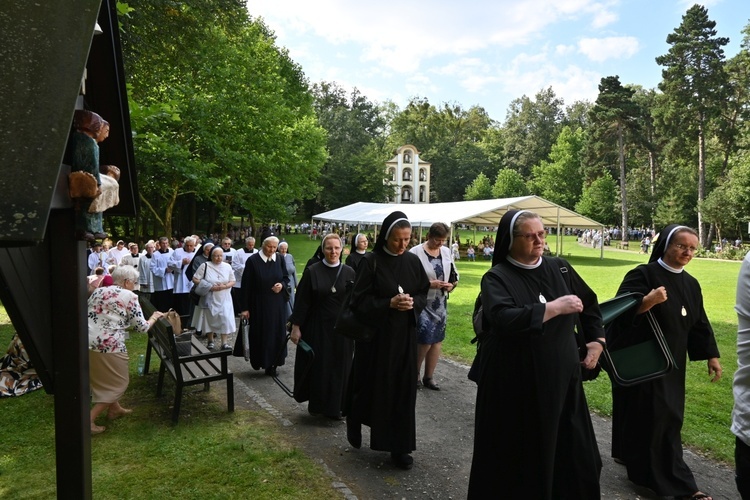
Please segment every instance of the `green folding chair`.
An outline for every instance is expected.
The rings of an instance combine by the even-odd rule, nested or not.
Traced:
[[[677,366],[675,362],[659,324],[650,311],[645,314],[653,338],[618,348],[608,346],[602,353],[602,365],[614,384],[627,387],[664,376]],[[640,304],[641,294],[631,292],[616,297],[600,304],[605,331],[618,317]]]

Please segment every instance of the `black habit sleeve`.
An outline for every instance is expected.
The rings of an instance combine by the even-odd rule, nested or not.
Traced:
[[[543,334],[543,321],[546,305],[538,302],[530,303],[524,303],[516,298],[515,288],[521,286],[520,278],[515,276],[512,270],[504,268],[504,263],[490,269],[483,277],[481,283],[482,301],[484,313],[489,320],[494,332],[504,334],[523,334],[527,333],[538,334]]]

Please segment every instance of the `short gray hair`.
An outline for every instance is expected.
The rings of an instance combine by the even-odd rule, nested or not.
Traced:
[[[275,236],[269,236],[263,240],[262,246],[264,246],[265,247],[267,243],[271,242],[275,242],[277,245],[277,247],[279,243],[279,239]]]
[[[112,275],[113,284],[119,286],[123,286],[126,280],[132,281],[133,283],[137,283],[139,275],[137,270],[132,266],[126,265],[122,265],[117,267],[113,270]]]

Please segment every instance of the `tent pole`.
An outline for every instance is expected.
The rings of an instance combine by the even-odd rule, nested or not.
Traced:
[[[603,244],[604,226],[601,226],[601,233],[602,237],[600,247],[600,260],[603,260],[604,254]]]
[[[557,229],[556,248],[558,257],[562,255],[562,239],[561,235],[560,212],[560,208],[558,205],[557,210]]]

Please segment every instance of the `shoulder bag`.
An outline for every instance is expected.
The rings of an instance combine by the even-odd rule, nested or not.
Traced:
[[[194,304],[198,305],[202,297],[207,295],[211,290],[214,284],[207,280],[205,276],[207,272],[207,263],[204,263],[205,268],[204,271],[204,275],[200,282],[194,285],[191,289],[189,293],[191,299]]]

